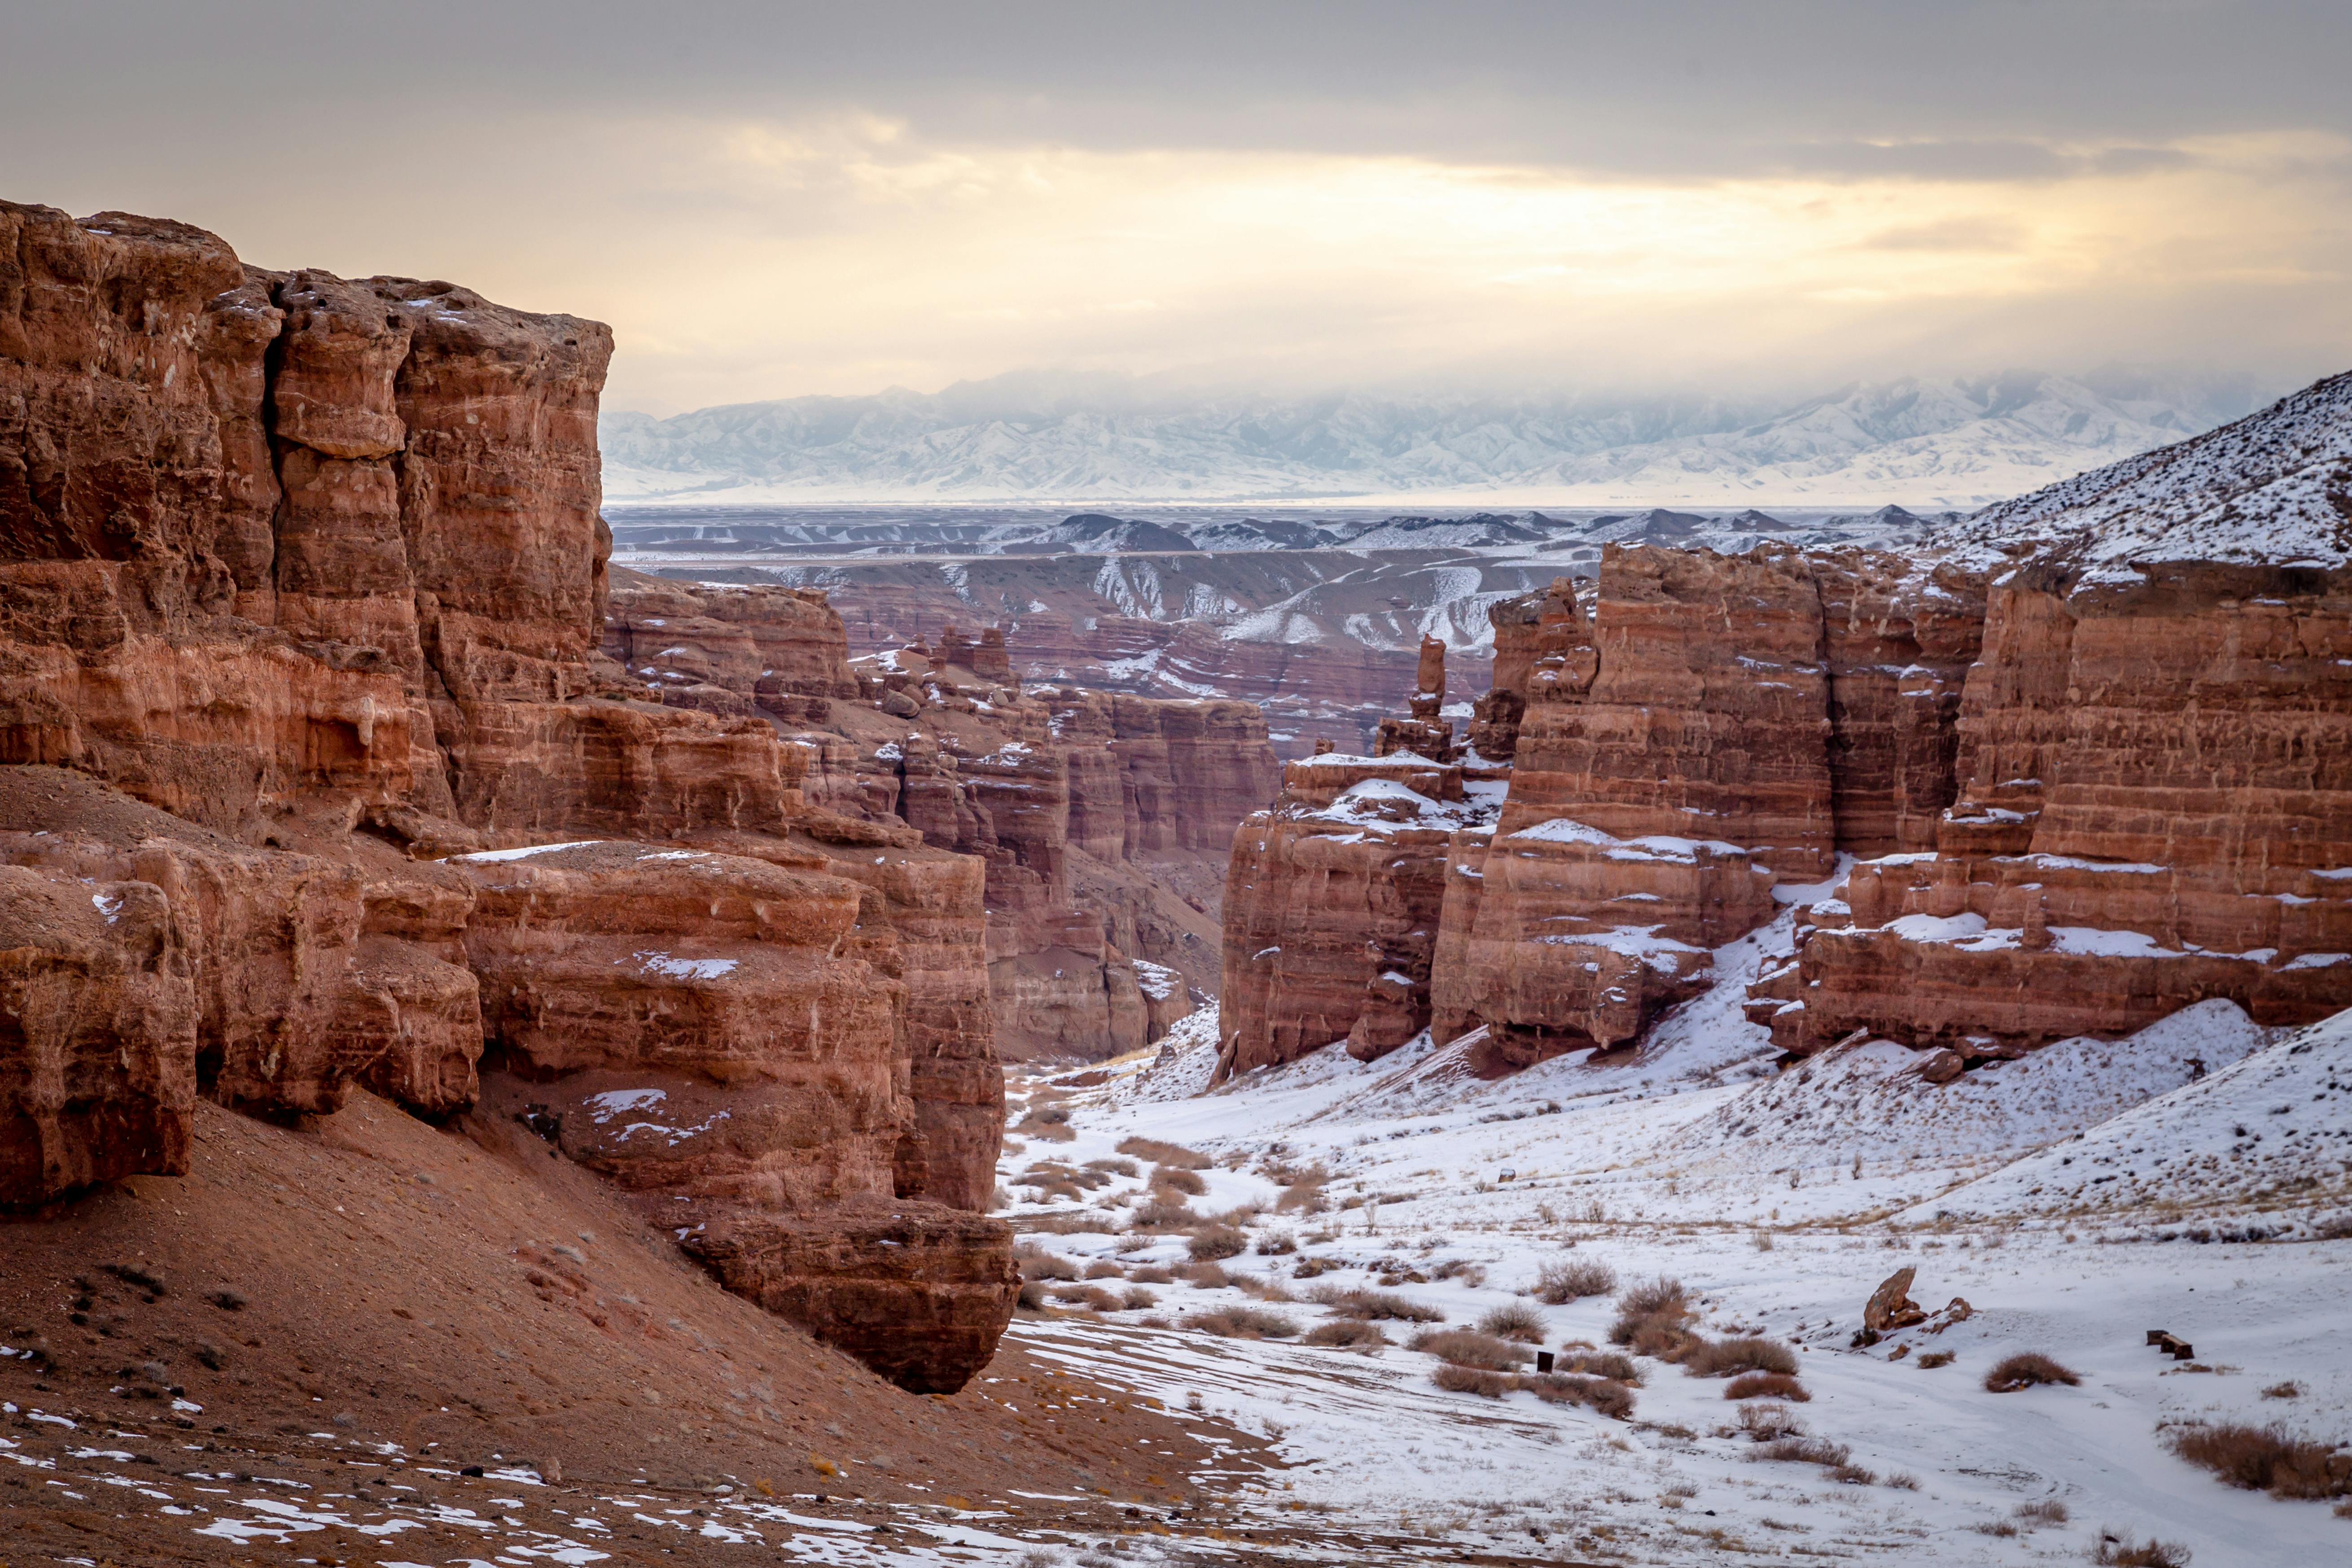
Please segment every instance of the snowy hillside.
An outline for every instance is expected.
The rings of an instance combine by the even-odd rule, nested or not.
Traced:
[[[2322,381],[2222,428],[2091,471],[1992,508],[1949,529],[1938,538],[1989,559],[2018,552],[2019,545],[2084,566],[2123,568],[2127,563],[2201,560],[2339,566],[2352,560],[2352,372]]]
[[[616,411],[601,421],[607,497],[619,501],[738,504],[901,499],[984,500],[1022,497],[1184,500],[1422,495],[1492,496],[1569,505],[1657,499],[1739,505],[1753,498],[1845,505],[1897,500],[1941,508],[1975,506],[2207,429],[2250,405],[2241,392],[2126,379],[2016,374],[1853,386],[1790,406],[1746,405],[1717,400],[1376,396],[1179,398],[1095,378],[1073,388],[1034,376],[1011,376],[927,395],[897,390],[865,398],[814,397],[707,408],[665,419]]]

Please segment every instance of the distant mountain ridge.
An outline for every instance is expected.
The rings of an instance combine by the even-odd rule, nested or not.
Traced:
[[[1857,385],[1775,410],[1714,399],[1491,398],[1339,393],[1310,397],[1185,397],[1114,377],[1005,376],[926,395],[897,389],[866,397],[807,397],[707,408],[665,419],[616,410],[600,420],[607,496],[619,502],[715,504],[879,500],[1300,500],[1413,495],[1569,505],[1899,501],[1941,508],[1970,508],[2196,435],[2250,410],[2258,401],[2244,382],[2197,382],[2112,373],[2073,379],[2032,371]]]

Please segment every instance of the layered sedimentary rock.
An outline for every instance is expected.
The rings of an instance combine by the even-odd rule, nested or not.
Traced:
[[[817,596],[748,595],[698,620],[696,645],[746,678],[742,709],[669,702],[602,652],[608,586],[593,423],[611,335],[600,323],[510,310],[446,283],[248,269],[217,238],[178,224],[0,207],[0,923],[11,925],[8,1030],[0,1039],[0,1202],[37,1202],[110,1176],[184,1169],[192,1095],[278,1115],[331,1115],[362,1085],[432,1116],[533,1093],[572,1154],[652,1205],[688,1198],[708,1219],[801,1238],[723,1269],[728,1281],[924,1388],[955,1387],[984,1360],[1013,1303],[1005,1228],[948,1205],[983,1206],[1002,1109],[981,967],[980,865],[888,830],[858,846],[856,880],[829,874],[848,855],[837,815],[811,806],[801,785],[825,756],[779,733],[777,710],[854,694],[836,620]],[[693,1114],[696,1133],[661,1140],[596,1120],[612,1095]],[[870,1215],[878,1205],[931,1240],[896,1247]]]
[[[1373,1059],[1410,1039],[1430,1022],[1432,969],[1456,841],[1491,828],[1502,785],[1465,782],[1460,767],[1402,755],[1368,758],[1328,754],[1285,764],[1285,793],[1272,810],[1249,817],[1235,833],[1225,909],[1219,1077],[1286,1062],[1342,1038],[1358,1059]]]
[[[984,985],[1000,1051],[1021,1058],[1100,1058],[1149,1045],[1190,1007],[1190,992],[1215,988],[1214,899],[1234,825],[1271,794],[1277,773],[1263,717],[1248,703],[1154,700],[1056,686],[1024,691],[1012,669],[1015,651],[1000,628],[940,627],[930,641],[894,648],[854,669],[844,661],[839,620],[813,591],[690,585],[619,573],[610,601],[605,647],[632,681],[673,707],[762,716],[785,727],[808,763],[798,782],[803,799],[826,819],[814,836],[843,844],[843,873],[857,876],[856,841],[912,826],[919,843],[984,862]],[[959,1061],[960,1022],[935,1037],[919,1021],[913,1047],[917,1061]],[[964,1071],[941,1067],[940,1093]]]

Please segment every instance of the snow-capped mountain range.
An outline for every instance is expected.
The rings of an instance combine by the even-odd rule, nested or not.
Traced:
[[[1976,378],[1916,379],[1855,386],[1779,409],[1710,398],[1477,397],[1456,395],[1188,397],[1118,378],[1013,374],[928,395],[895,390],[863,397],[808,397],[710,407],[665,419],[612,411],[600,423],[607,497],[616,502],[699,506],[907,500],[1452,500],[1514,505],[1724,504],[1905,505],[1970,509],[2208,430],[2257,405],[2252,384],[2111,372],[2070,378],[2034,371]]]

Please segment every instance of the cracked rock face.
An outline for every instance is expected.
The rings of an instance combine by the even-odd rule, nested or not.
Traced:
[[[364,1089],[434,1117],[537,1103],[561,1150],[635,1195],[665,1225],[687,1199],[705,1226],[794,1237],[728,1281],[914,1387],[954,1388],[987,1360],[1013,1300],[1006,1227],[948,1205],[985,1205],[1002,1100],[980,954],[977,861],[892,844],[856,882],[828,874],[802,784],[823,755],[787,742],[761,712],[647,702],[602,651],[609,586],[593,421],[612,340],[599,322],[508,310],[451,283],[247,268],[218,237],[168,221],[0,204],[0,901],[5,1021],[0,1025],[0,1204],[42,1203],[120,1175],[184,1172],[195,1096],[274,1117],[330,1117]],[[803,702],[855,694],[837,616],[817,597],[793,596],[735,626],[753,692]],[[938,955],[969,953],[978,1004]],[[625,1102],[667,1109],[617,1123],[597,1112]]]

